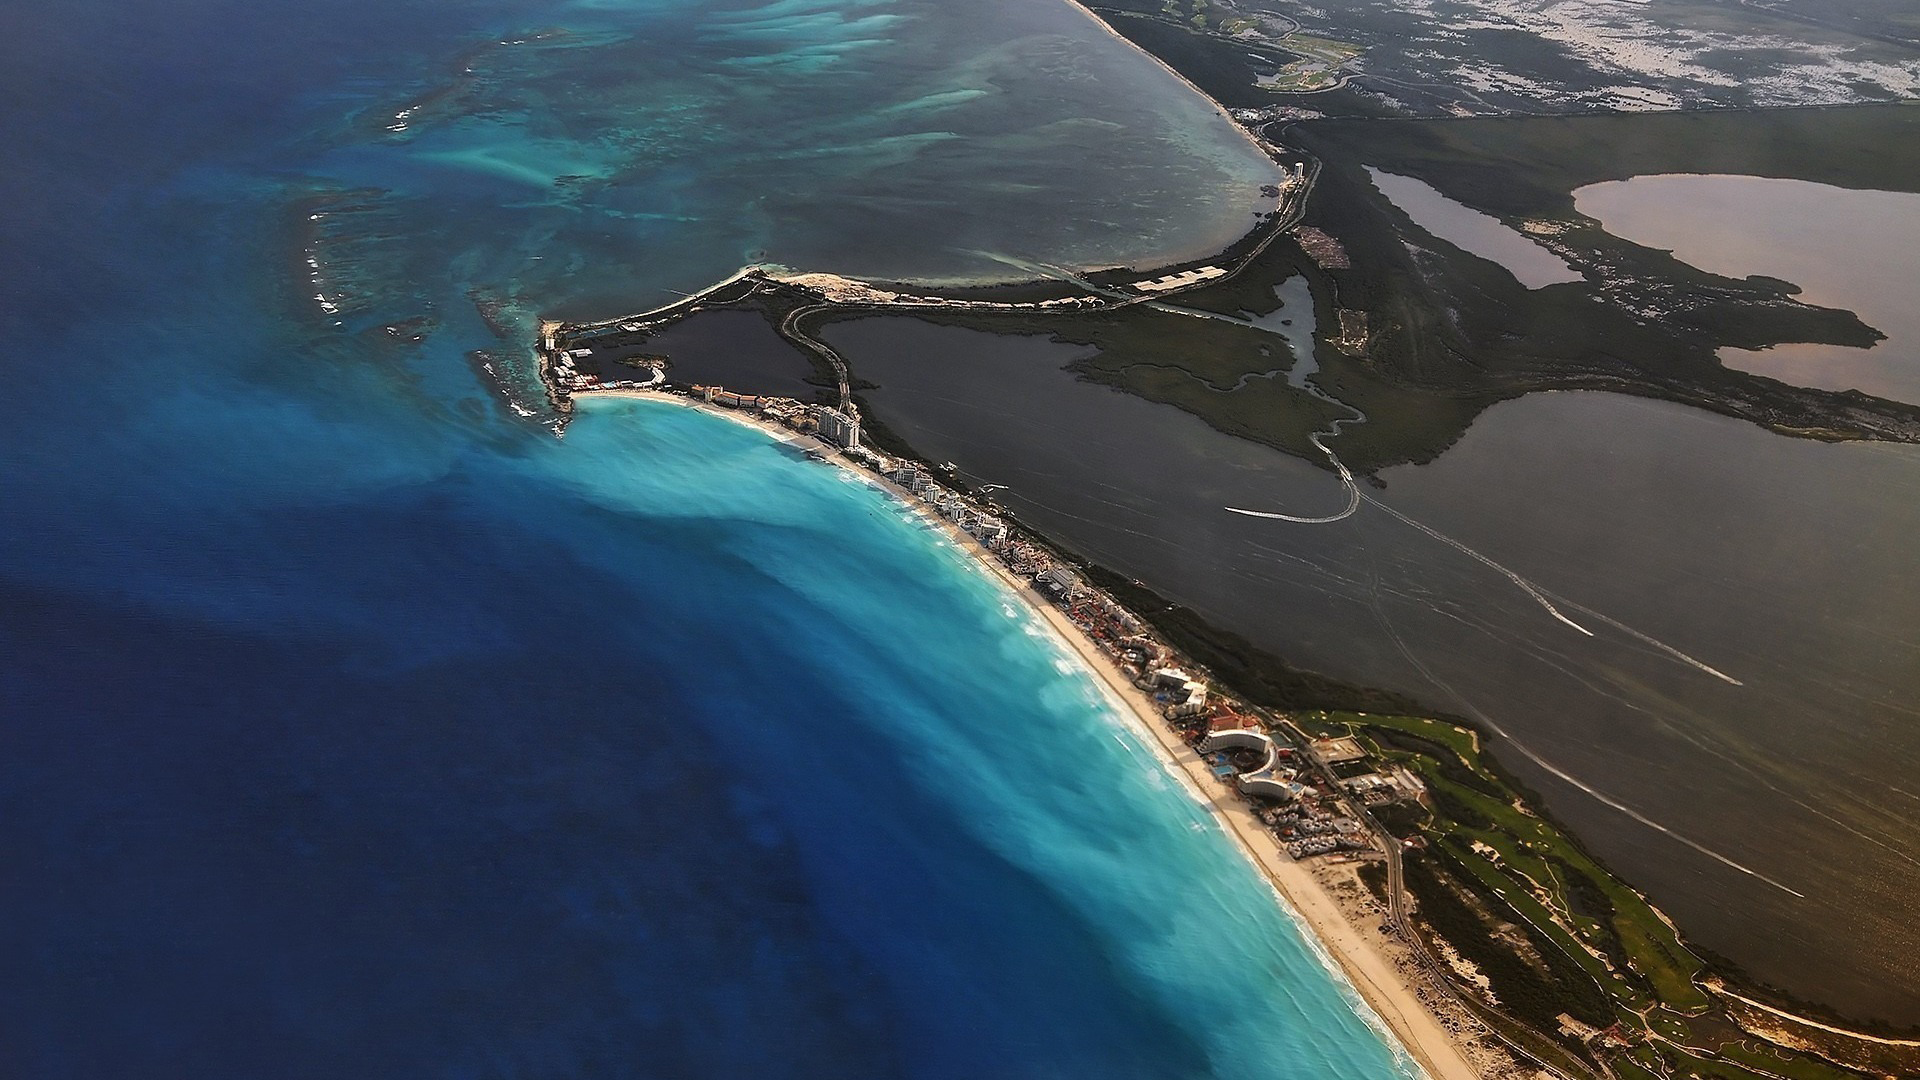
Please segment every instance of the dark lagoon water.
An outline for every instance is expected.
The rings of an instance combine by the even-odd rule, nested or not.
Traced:
[[[1253,519],[1223,512],[1227,506],[1331,516],[1348,501],[1334,477],[1295,458],[1218,432],[1183,412],[1078,380],[1062,369],[1079,347],[877,317],[832,327],[828,337],[877,388],[867,393],[882,418],[930,455],[955,462],[1033,525],[1308,668],[1409,693],[1436,707],[1480,718],[1508,735],[1504,755],[1595,850],[1667,909],[1690,935],[1769,981],[1858,1015],[1920,1021],[1920,786],[1920,580],[1912,538],[1920,533],[1920,448],[1798,441],[1682,407],[1599,393],[1537,395],[1496,406],[1433,465],[1390,469],[1354,516],[1323,526]]]
[[[1920,193],[1848,189],[1798,180],[1722,174],[1664,174],[1590,185],[1574,192],[1577,210],[1599,221],[1610,232],[1643,245],[1672,252],[1679,260],[1724,276],[1765,275],[1794,283],[1806,303],[1852,311],[1884,337],[1870,349],[1799,343],[1758,350],[1723,349],[1719,357],[1727,365],[1797,385],[1841,390],[1854,389],[1899,401],[1920,402],[1920,305],[1915,304],[1914,268],[1920,260]]]
[[[723,310],[703,313],[700,317],[678,323],[648,340],[646,351],[670,357],[670,374],[673,382],[694,385],[711,383],[765,394],[786,395],[805,401],[814,400],[821,388],[805,381],[813,373],[809,361],[776,332],[768,320],[758,312]]]
[[[0,1075],[10,1077],[1400,1076],[1408,1068],[1245,861],[1031,622],[965,560],[875,492],[732,425],[662,405],[590,405],[558,441],[532,403],[489,390],[484,367],[515,391],[522,324],[535,313],[697,288],[756,250],[793,263],[964,278],[1005,248],[1062,261],[1162,257],[1232,232],[1263,165],[1196,100],[1061,4],[472,3],[144,4],[80,0],[13,4],[0,50],[8,163],[0,167],[0,332],[11,407],[0,448]],[[1064,187],[1061,169],[1107,161]]]
[[[1495,217],[1451,199],[1423,180],[1367,167],[1373,185],[1421,229],[1472,254],[1503,266],[1526,288],[1535,289],[1557,283],[1582,280],[1582,275],[1549,249]]]

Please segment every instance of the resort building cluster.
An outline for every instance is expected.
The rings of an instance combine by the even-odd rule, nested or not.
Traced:
[[[1374,772],[1360,759],[1345,756],[1338,763],[1320,760],[1314,743],[1290,726],[1213,688],[1139,618],[1107,592],[1089,583],[1075,567],[1012,527],[991,506],[944,485],[925,467],[867,452],[861,462],[978,541],[983,548],[1062,611],[1156,705],[1166,724],[1207,761],[1218,781],[1234,788],[1253,808],[1288,853],[1297,859],[1340,852],[1377,853],[1380,841],[1354,808],[1425,797],[1424,785],[1402,766]]]
[[[792,398],[738,393],[715,385],[668,390],[819,440],[824,446],[806,452],[823,461],[830,453],[885,480],[899,495],[952,525],[1068,617],[1152,701],[1164,722],[1206,761],[1215,778],[1245,799],[1279,844],[1296,860],[1345,852],[1347,857],[1379,857],[1385,837],[1365,820],[1366,808],[1427,797],[1422,783],[1404,767],[1379,765],[1353,739],[1309,739],[1287,720],[1237,700],[1211,686],[1197,669],[1108,592],[1090,583],[1075,566],[1011,524],[993,501],[957,489],[949,481],[950,470],[884,454],[863,444],[858,407],[804,403]],[[660,371],[629,386],[564,381],[564,364],[553,365],[557,384],[572,394],[611,389],[664,388]]]

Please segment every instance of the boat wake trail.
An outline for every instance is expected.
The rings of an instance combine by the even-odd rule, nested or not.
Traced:
[[[1742,681],[1664,642],[1584,605],[1559,597],[1495,560],[1374,498],[1360,489],[1350,471],[1316,433],[1310,439],[1334,465],[1349,495],[1348,505],[1338,513],[1317,518],[1226,506],[1228,512],[1245,516],[1303,524],[1329,524],[1351,517],[1363,501],[1435,540],[1476,561],[1508,579],[1557,621],[1589,638],[1596,637],[1596,633],[1569,616],[1563,608],[1574,610],[1625,634],[1672,659],[1734,686],[1744,686]]]
[[[1353,515],[1359,508],[1363,495],[1349,470],[1333,451],[1321,443],[1321,433],[1316,432],[1309,437],[1313,445],[1326,455],[1335,468],[1348,496],[1348,502],[1345,508],[1336,514],[1316,517],[1298,516],[1269,511],[1258,511],[1229,506],[1225,508],[1228,512],[1250,517],[1291,522],[1301,524],[1326,524],[1341,521]]]
[[[1400,521],[1488,567],[1511,581],[1557,620],[1588,637],[1595,637],[1594,633],[1565,615],[1548,597],[1544,590],[1512,570],[1471,548],[1405,515],[1377,500],[1360,493],[1359,497]]]
[[[1509,744],[1538,766],[1598,801],[1639,823],[1664,835],[1726,866],[1782,891],[1796,898],[1805,899],[1805,894],[1771,877],[1751,868],[1680,833],[1596,789],[1542,758],[1498,729],[1496,725],[1489,725]]]
[[[1715,861],[1797,898],[1804,899],[1805,894],[1769,876],[1751,868],[1676,831],[1595,788],[1548,761],[1521,743],[1446,687],[1455,699],[1463,704],[1471,714],[1505,742],[1539,767],[1601,803]]]
[[[1607,616],[1577,603],[1556,597],[1562,603],[1598,620],[1692,667],[1734,686],[1744,686],[1743,682],[1671,646]]]
[[[1734,686],[1744,686],[1743,682],[1668,644],[1591,608],[1555,595],[1494,560],[1362,493],[1361,497],[1367,502],[1406,524],[1494,570],[1510,580],[1556,619],[1588,637],[1594,637],[1595,633],[1569,617],[1560,608],[1569,608],[1623,633],[1679,662]]]
[[[1417,656],[1393,625],[1377,595],[1378,578],[1374,578],[1375,598],[1370,606],[1402,656],[1426,679],[1440,689],[1489,732],[1542,769],[1604,805],[1655,831],[1660,833],[1715,861],[1797,898],[1805,899],[1805,894],[1694,840],[1595,788],[1547,760],[1510,734],[1435,672]]]
[[[1557,621],[1592,639],[1596,634],[1566,614],[1562,606],[1605,624],[1678,661],[1737,687],[1743,683],[1676,648],[1583,605],[1553,595],[1540,586],[1489,557],[1364,493],[1335,453],[1322,443],[1318,432],[1311,440],[1332,462],[1349,494],[1349,505],[1337,515],[1310,517],[1226,507],[1229,512],[1246,516],[1304,524],[1326,524],[1350,518],[1364,502],[1507,578]],[[1372,608],[1403,656],[1427,679],[1442,690],[1488,730],[1541,769],[1617,812],[1719,863],[1802,900],[1805,894],[1682,834],[1583,781],[1534,752],[1491,719],[1417,657],[1392,624],[1380,602],[1378,574],[1371,575]]]

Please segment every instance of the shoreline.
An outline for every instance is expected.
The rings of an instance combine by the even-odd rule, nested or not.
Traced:
[[[941,534],[1040,621],[1080,666],[1112,708],[1130,723],[1150,751],[1210,814],[1276,895],[1289,918],[1339,971],[1347,984],[1392,1039],[1401,1055],[1431,1080],[1478,1080],[1480,1072],[1391,961],[1368,941],[1312,872],[1284,852],[1241,798],[1216,780],[1204,759],[1172,732],[1154,705],[1127,679],[1110,657],[1055,605],[1018,577],[974,537],[950,521],[928,512],[925,504],[892,481],[854,464],[834,447],[746,414],[683,396],[643,390],[605,390],[576,396],[647,400],[694,410],[753,429],[777,442],[820,452],[826,463],[855,475],[940,530]]]
[[[1278,847],[1246,803],[1220,784],[1196,752],[1172,734],[1157,711],[1100,649],[1053,604],[1015,576],[975,539],[948,522],[940,521],[943,531],[970,557],[986,566],[1000,583],[1042,620],[1060,643],[1067,647],[1112,706],[1129,720],[1158,759],[1212,815],[1228,837],[1279,897],[1292,920],[1335,966],[1358,997],[1393,1037],[1399,1049],[1432,1080],[1472,1080],[1480,1075],[1391,964],[1359,934],[1314,875]],[[879,480],[897,500],[904,494],[889,482]]]
[[[1411,1057],[1430,1075],[1444,1075],[1436,1063],[1449,1056],[1483,1064],[1491,1074],[1521,1075],[1505,1071],[1508,1063],[1525,1072],[1530,1061],[1553,1060],[1564,1068],[1570,1060],[1575,1064],[1572,1075],[1592,1075],[1579,1058],[1565,1058],[1566,1048],[1555,1041],[1552,1027],[1516,1022],[1487,991],[1484,984],[1477,990],[1459,984],[1459,968],[1442,966],[1440,962],[1453,963],[1449,956],[1432,954],[1413,918],[1404,929],[1382,928],[1368,904],[1369,895],[1358,881],[1335,880],[1321,864],[1301,865],[1279,854],[1287,869],[1275,871],[1259,853],[1272,842],[1251,841],[1226,814],[1218,798],[1207,795],[1210,776],[1198,776],[1169,757],[1181,747],[1169,748],[1157,718],[1141,715],[1123,676],[1118,689],[1110,683],[1109,669],[1113,666],[1096,649],[1091,656],[1082,646],[1090,641],[1064,618],[1056,620],[1057,610],[1046,599],[1034,597],[1021,583],[1007,580],[997,558],[969,547],[969,554],[986,563],[1029,607],[1033,607],[1087,669],[1108,699],[1146,725],[1153,738],[1147,745],[1207,807],[1286,902],[1285,909],[1295,921],[1308,923],[1309,940],[1317,944],[1322,957],[1340,965],[1343,974],[1377,1017],[1392,1030],[1403,1052]],[[1723,959],[1709,956],[1701,960],[1714,983],[1725,977],[1756,997],[1728,994],[1714,986],[1714,996],[1724,1003],[1739,1003],[1713,1012],[1715,1016],[1756,1038],[1774,1054],[1808,1054],[1827,1063],[1874,1059],[1855,1055],[1859,1047],[1888,1047],[1907,1052],[1920,1041],[1880,1037],[1856,1029],[1860,1023],[1816,1002],[1810,1002],[1753,979]],[[1649,393],[1635,389],[1623,378],[1604,386],[1545,384],[1521,390],[1521,394],[1533,391],[1607,390],[1749,421],[1777,433],[1832,442],[1856,439],[1899,441],[1896,436],[1873,432],[1870,424],[1851,433],[1827,423],[1816,427],[1787,425],[1783,420],[1757,418],[1746,410],[1754,401],[1721,397],[1710,387],[1697,394],[1673,392]],[[1411,1002],[1413,1013],[1444,1028],[1452,1020],[1454,1035],[1442,1034],[1448,1045],[1436,1051],[1437,1059],[1421,1052],[1420,1040],[1409,1033],[1411,1021],[1394,1022],[1388,1001],[1396,996],[1379,988],[1383,985],[1401,989],[1400,998]],[[1600,863],[1593,871],[1597,879],[1624,887],[1673,934],[1681,956],[1690,961],[1696,958],[1672,920],[1614,870]],[[1350,951],[1336,947],[1330,935],[1343,927],[1358,941],[1351,944],[1385,963],[1387,981],[1370,986],[1365,967],[1357,965]],[[1107,31],[1126,40],[1127,45],[1164,67],[1223,113],[1219,103],[1150,51],[1129,40],[1080,0],[1067,0]],[[558,395],[549,365],[556,354],[550,337],[540,355],[542,380],[561,415],[560,428],[564,425],[570,401],[564,389]],[[1666,1033],[1649,1028],[1643,1031],[1644,1016],[1626,1021],[1626,1033],[1634,1039],[1671,1045],[1688,1061],[1690,1048],[1669,1042]],[[904,501],[922,519],[942,527],[948,536],[965,548],[973,539],[952,527],[938,514],[927,512],[917,498]],[[1525,801],[1533,809],[1522,813],[1543,813],[1559,833],[1569,829],[1555,820],[1532,792],[1520,787],[1514,797]],[[810,439],[785,437],[790,434],[734,414],[730,419],[757,427],[776,438],[800,446],[813,446]],[[696,300],[684,299],[657,309],[655,313],[678,309],[675,318],[708,309]],[[1316,895],[1332,909],[1320,913],[1325,922],[1309,919],[1302,896]],[[1617,1059],[1627,1055],[1627,1043],[1593,1043],[1604,1058]],[[837,306],[884,315],[887,306],[839,302]],[[903,494],[885,479],[856,468],[863,477],[887,487],[896,499]],[[1493,1027],[1482,1010],[1491,1000],[1495,1015],[1509,1026]],[[1304,879],[1290,888],[1275,876],[1290,873]],[[965,310],[961,304],[948,307],[944,297],[925,306]],[[1410,967],[1415,960],[1428,966],[1430,979]],[[912,287],[900,283],[881,283],[877,286],[901,291]],[[1029,301],[1004,304],[1008,308],[1039,308]],[[1409,891],[1403,884],[1393,890],[1396,900]],[[1807,107],[1808,112],[1837,111],[1832,107]],[[1234,268],[1235,275],[1253,261],[1250,257]],[[634,316],[624,316],[597,325],[612,325]],[[741,279],[738,274],[706,292]],[[1656,971],[1664,968],[1657,954],[1652,962]],[[1253,132],[1235,122],[1238,129],[1252,139]],[[1238,243],[1244,243],[1259,232],[1258,226]],[[1481,1075],[1470,1066],[1461,1076]],[[1758,998],[1774,999],[1781,1004],[1762,1004]],[[1318,158],[1310,158],[1315,164],[1312,175],[1318,177]],[[1006,282],[997,287],[1018,288],[1018,283]],[[728,415],[727,410],[710,410],[713,415]],[[1572,930],[1577,945],[1586,940]],[[1512,780],[1502,780],[1503,790],[1512,786]],[[806,348],[801,342],[788,339],[798,349]],[[564,329],[568,324],[552,323],[554,329]],[[1439,991],[1431,999],[1424,998],[1429,991]],[[1860,107],[1837,107],[1841,112]],[[1642,957],[1635,953],[1634,962],[1637,966]],[[1792,1030],[1775,1031],[1784,1024]],[[1222,251],[1216,261],[1223,259],[1228,252]],[[1255,832],[1265,832],[1254,822]],[[1892,106],[1869,106],[1877,110]],[[1435,938],[1444,946],[1447,939]],[[1920,1062],[1920,1053],[1911,1059]],[[837,304],[827,297],[827,305]],[[1148,606],[1138,610],[1158,610]]]
[[[1127,37],[1082,0],[1063,0],[1070,6],[1095,23],[1100,29],[1163,70],[1204,101],[1262,155],[1270,155],[1267,147],[1249,130],[1237,120],[1226,106],[1202,89],[1184,74],[1160,57]]]

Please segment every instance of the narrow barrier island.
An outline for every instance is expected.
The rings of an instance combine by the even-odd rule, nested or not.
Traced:
[[[755,426],[825,464],[855,471],[943,529],[1052,627],[1303,919],[1366,1000],[1428,1074],[1438,1077],[1710,1077],[1809,1080],[1909,1075],[1920,1066],[1920,1040],[1878,1036],[1825,1022],[1703,957],[1660,911],[1591,856],[1485,750],[1480,733],[1466,723],[1420,715],[1414,704],[1296,670],[1156,596],[1140,584],[1079,560],[1021,526],[984,491],[970,491],[944,466],[870,446],[845,365],[822,344],[816,357],[839,377],[817,402],[669,381],[667,357],[625,356],[623,378],[587,377],[599,328],[545,327],[542,374],[564,416],[577,395],[638,395],[701,409]],[[747,273],[722,287],[727,292],[794,287]]]
[[[818,333],[831,320],[884,312],[1005,333],[1043,333],[1100,349],[1077,374],[1192,411],[1217,428],[1362,477],[1392,462],[1430,460],[1491,402],[1540,388],[1601,388],[1684,401],[1792,434],[1828,439],[1920,439],[1913,408],[1861,396],[1787,388],[1720,371],[1709,390],[1641,377],[1616,358],[1435,389],[1393,375],[1404,355],[1429,355],[1419,304],[1390,304],[1362,262],[1397,244],[1357,229],[1351,189],[1307,210],[1322,171],[1320,157],[1272,142],[1268,128],[1290,122],[1284,108],[1233,114],[1283,169],[1283,182],[1261,192],[1275,204],[1240,242],[1216,257],[1167,267],[1086,272],[1035,265],[1033,282],[977,288],[930,288],[755,266],[661,309],[594,322],[541,323],[537,369],[563,433],[578,395],[642,394],[749,422],[827,465],[854,470],[942,528],[1053,627],[1302,918],[1419,1065],[1432,1077],[1683,1078],[1810,1080],[1920,1075],[1920,1033],[1862,1029],[1755,981],[1689,942],[1664,914],[1585,850],[1487,750],[1481,730],[1402,698],[1301,671],[1127,579],[1079,559],[1019,524],[1005,509],[862,414],[856,374]],[[706,310],[756,310],[814,366],[815,401],[760,394],[751,388],[680,384],[651,340],[669,326]],[[1321,347],[1315,385],[1295,390],[1268,380],[1245,412],[1195,389],[1261,368],[1273,339],[1244,320],[1276,309],[1275,285],[1300,274],[1313,286]],[[1836,319],[1769,294],[1753,302],[1782,318]],[[1449,357],[1468,355],[1470,343],[1435,334]],[[1167,358],[1190,369],[1166,376]]]

